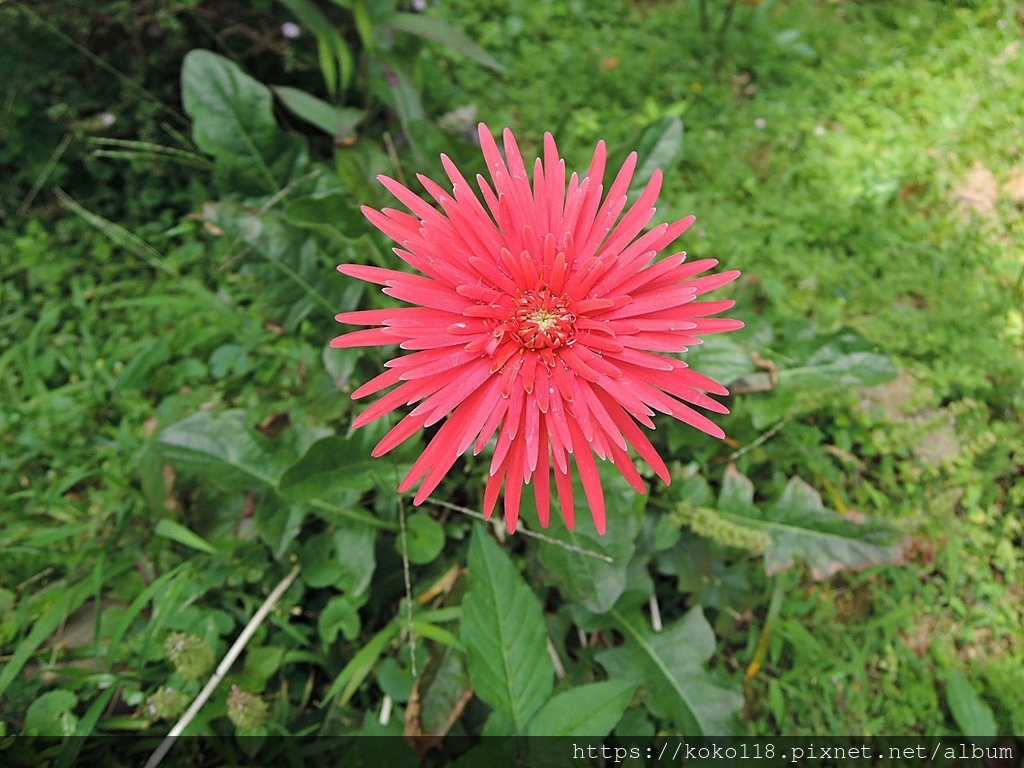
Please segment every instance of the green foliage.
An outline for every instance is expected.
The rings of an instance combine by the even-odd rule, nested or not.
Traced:
[[[141,56],[129,42],[148,39],[136,3],[74,3],[0,3],[0,66],[16,85],[0,102],[0,168],[5,172],[0,347],[0,656],[0,732],[59,736],[169,729],[276,583],[297,563],[301,571],[190,728],[215,735],[239,764],[267,745],[230,736],[272,733],[614,735],[856,733],[987,734],[1021,732],[1022,435],[1019,199],[1012,198],[1023,60],[1012,46],[1019,22],[1010,3],[949,10],[938,4],[732,4],[734,20],[705,36],[697,3],[447,1],[415,15],[389,2],[281,3],[316,40],[280,41],[280,7],[260,2],[230,19],[218,3],[154,3],[153,19],[173,34]],[[351,390],[381,370],[378,351],[326,349],[335,313],[390,302],[333,272],[341,261],[394,266],[387,242],[368,226],[358,207],[389,205],[374,176],[437,175],[437,153],[448,152],[470,177],[481,165],[458,117],[465,110],[514,127],[527,155],[551,129],[571,171],[604,138],[615,160],[639,152],[631,198],[658,167],[666,173],[656,224],[692,211],[699,217],[681,245],[746,273],[734,296],[747,328],[688,351],[686,362],[732,388],[722,443],[660,418],[652,439],[672,468],[673,484],[640,497],[602,464],[609,533],[597,536],[578,488],[578,528],[568,532],[556,512],[543,533],[525,501],[522,531],[509,538],[476,523],[486,462],[470,457],[456,465],[436,495],[450,504],[411,510],[392,491],[422,447],[419,437],[381,460],[370,453],[390,423],[351,432]],[[464,755],[461,765],[562,764],[542,748],[518,755],[490,742]],[[992,211],[979,210],[963,180],[979,162],[996,177]],[[369,744],[346,753],[350,764],[396,764]],[[284,120],[290,113],[339,142],[309,141]]]
[[[246,197],[277,192],[294,176],[295,168],[307,163],[305,142],[298,136],[281,131],[273,117],[272,94],[268,88],[243,72],[236,64],[211,52],[198,50],[189,53],[182,65],[182,98],[184,107],[192,122],[192,137],[197,146],[216,160],[215,173],[220,192]]]
[[[554,677],[554,670],[547,652],[545,627],[540,604],[502,550],[488,538],[480,526],[475,526],[468,557],[470,585],[463,603],[462,640],[467,649],[470,677],[477,695],[510,723],[512,733],[525,735],[529,723],[550,695]]]

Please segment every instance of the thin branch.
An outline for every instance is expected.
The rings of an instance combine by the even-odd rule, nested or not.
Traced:
[[[777,434],[788,422],[788,417],[781,420],[770,429],[764,433],[752,442],[742,447],[734,452],[728,457],[728,461],[732,462],[750,451],[766,442]]]
[[[181,735],[202,708],[269,613],[300,572],[300,566],[296,565],[268,596],[228,651],[213,675],[189,708],[171,730],[147,762],[144,768],[156,768],[172,747],[177,737]]]
[[[519,532],[528,537],[536,538],[545,542],[561,548],[610,563],[615,562],[612,557],[580,547],[566,543],[540,533],[535,532],[525,528],[518,528]],[[486,522],[490,521],[482,514],[461,506],[438,500],[428,499],[430,503],[456,511]]]

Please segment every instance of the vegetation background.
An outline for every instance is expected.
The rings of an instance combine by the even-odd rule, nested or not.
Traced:
[[[138,755],[151,753],[274,586],[301,568],[188,732],[226,734],[812,734],[1024,734],[1024,314],[1024,4],[1014,1],[718,0],[331,0],[103,0],[0,1],[0,553],[0,737],[139,732]],[[383,301],[333,271],[338,262],[391,263],[388,244],[358,214],[358,205],[391,205],[375,174],[440,177],[441,150],[471,172],[483,168],[472,134],[477,122],[512,127],[528,156],[551,130],[570,168],[582,169],[601,138],[619,158],[637,148],[642,172],[666,171],[658,218],[699,217],[681,247],[745,273],[733,296],[747,329],[690,351],[687,361],[733,388],[723,443],[662,419],[655,438],[676,479],[639,498],[609,475],[610,533],[535,524],[512,537],[478,522],[484,465],[472,458],[458,464],[434,503],[415,510],[392,490],[418,445],[390,460],[369,458],[375,434],[350,433],[352,389],[381,368],[378,351],[328,351],[335,313]],[[17,763],[25,742],[0,741],[0,762]],[[260,741],[224,739],[220,750],[259,751]]]

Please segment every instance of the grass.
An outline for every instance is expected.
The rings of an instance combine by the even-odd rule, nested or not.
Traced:
[[[645,125],[668,114],[684,119],[683,159],[667,172],[658,218],[695,213],[699,222],[684,241],[691,253],[744,271],[737,314],[748,322],[747,345],[802,319],[825,330],[851,325],[896,356],[902,376],[877,391],[843,393],[792,419],[736,462],[765,492],[780,489],[794,472],[817,487],[835,509],[892,519],[909,537],[908,563],[814,581],[804,572],[789,582],[764,665],[747,689],[746,729],[755,734],[956,733],[968,730],[945,686],[950,672],[963,672],[1005,732],[1024,733],[1024,517],[1022,256],[1024,212],[1008,185],[1024,167],[1024,59],[1019,12],[1014,2],[766,2],[740,6],[722,45],[700,29],[693,2],[554,2],[449,0],[439,8],[507,66],[502,78],[438,52],[430,64],[450,77],[429,92],[438,112],[471,104],[491,127],[510,124],[530,152],[551,129],[569,165],[580,167],[597,139],[625,148]],[[0,547],[5,553],[0,592],[0,646],[7,662],[16,639],[75,588],[83,606],[58,632],[69,660],[89,666],[110,624],[139,614],[133,602],[148,586],[183,610],[125,641],[131,669],[123,701],[141,707],[147,691],[168,679],[157,630],[202,622],[214,646],[255,599],[244,590],[268,570],[244,544],[204,572],[188,549],[154,533],[155,519],[173,512],[208,537],[246,519],[248,499],[193,487],[183,500],[151,450],[155,432],[203,408],[242,407],[255,424],[283,413],[294,423],[334,421],[346,413],[320,361],[324,330],[310,319],[286,334],[268,318],[256,277],[229,265],[238,251],[191,220],[156,223],[132,230],[161,254],[159,268],[68,215],[21,222],[0,232],[4,314],[0,322]],[[753,659],[772,586],[755,562],[722,552],[735,571],[715,584],[722,668],[739,675]],[[61,669],[57,642],[34,651],[24,684],[0,703],[0,720],[13,725]],[[724,426],[740,447],[764,437],[755,400],[741,400]],[[62,683],[86,700],[100,691],[102,666]],[[377,702],[364,692],[355,701],[370,711]],[[204,191],[195,181],[189,193],[197,205]]]

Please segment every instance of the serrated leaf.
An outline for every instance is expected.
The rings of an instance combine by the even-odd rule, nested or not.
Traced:
[[[216,158],[218,171],[227,190],[244,194],[271,194],[283,187],[305,160],[305,143],[300,136],[282,131],[274,121],[272,96],[269,89],[248,75],[235,63],[210,51],[194,50],[186,55],[182,69],[182,98],[185,110],[193,121],[193,139],[198,147]]]
[[[764,555],[765,570],[771,574],[790,568],[798,557],[807,563],[814,578],[820,580],[844,569],[857,571],[874,565],[903,562],[902,538],[895,529],[880,521],[857,522],[826,508],[817,492],[797,476],[791,479],[778,502],[764,510],[757,508],[746,498],[740,499],[732,489],[750,482],[731,467],[727,471],[717,509],[727,521],[766,532],[772,539]]]
[[[498,61],[462,32],[448,25],[439,19],[427,15],[398,12],[390,15],[388,22],[393,29],[415,35],[447,46],[476,62],[500,73],[504,68]]]
[[[945,672],[945,686],[947,703],[953,716],[963,735],[975,737],[994,736],[998,735],[998,730],[992,710],[979,696],[966,677],[955,669]]]
[[[547,635],[540,603],[502,549],[487,536],[483,527],[477,524],[474,528],[468,556],[469,589],[463,602],[461,637],[467,649],[470,675],[477,695],[495,710],[509,717],[515,732],[523,735],[531,718],[550,697],[555,672],[547,648]]]
[[[633,681],[611,680],[582,685],[554,696],[540,709],[530,722],[527,732],[529,736],[555,737],[562,736],[607,736],[619,721],[637,689],[637,683]]]
[[[645,618],[638,612],[626,616],[614,610],[610,614],[627,640],[623,645],[597,654],[597,660],[613,679],[636,681],[647,689],[645,704],[655,716],[671,720],[685,736],[716,736],[733,734],[736,728],[736,715],[742,706],[743,698],[738,686],[727,686],[717,681],[703,667],[716,650],[714,634],[700,607],[695,607],[681,619],[657,632],[650,629]]]
[[[317,127],[333,138],[345,138],[352,134],[355,128],[366,116],[365,110],[350,108],[340,108],[299,89],[286,86],[272,86],[273,91],[287,109],[301,119]]]
[[[275,487],[285,465],[267,449],[262,446],[249,428],[245,412],[241,410],[229,410],[217,414],[201,411],[163,430],[157,440],[165,458],[180,468],[187,468],[227,489],[242,490]]]

